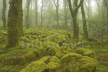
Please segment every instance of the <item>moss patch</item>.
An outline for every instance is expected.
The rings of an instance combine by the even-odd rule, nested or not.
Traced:
[[[26,65],[28,66],[20,71],[18,72],[43,72],[46,68],[46,64],[42,61],[37,61],[33,62],[28,65]]]

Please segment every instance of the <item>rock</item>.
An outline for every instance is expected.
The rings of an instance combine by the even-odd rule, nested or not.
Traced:
[[[79,48],[75,50],[77,51],[76,52],[85,56],[87,56],[91,57],[96,58],[95,56],[95,52],[92,50],[83,48]]]
[[[47,65],[42,61],[35,61],[33,62],[28,65],[23,69],[18,72],[42,72],[46,69]]]
[[[64,63],[71,61],[79,59],[83,56],[82,55],[75,53],[69,53],[71,54],[67,54],[62,57],[62,61],[63,63],[66,62]]]
[[[60,65],[56,62],[50,62],[47,64],[47,68],[50,70],[48,71],[57,71],[60,67]]]
[[[60,61],[56,56],[52,56],[52,58],[48,61],[51,62],[55,62],[60,63]]]
[[[42,61],[46,63],[47,64],[51,58],[51,56],[46,56],[42,58],[38,61]]]

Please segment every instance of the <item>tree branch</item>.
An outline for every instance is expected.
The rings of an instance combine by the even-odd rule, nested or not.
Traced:
[[[74,13],[73,10],[71,3],[71,0],[68,0],[68,1],[70,12],[73,18]]]
[[[79,4],[75,10],[75,12],[79,9],[82,4],[84,0],[80,0],[80,3]]]
[[[57,5],[55,1],[56,0],[52,0],[54,1],[54,4],[57,8]]]

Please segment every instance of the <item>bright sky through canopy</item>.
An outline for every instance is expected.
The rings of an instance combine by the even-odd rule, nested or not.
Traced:
[[[96,2],[93,0],[91,2],[91,6],[94,7],[96,6]]]

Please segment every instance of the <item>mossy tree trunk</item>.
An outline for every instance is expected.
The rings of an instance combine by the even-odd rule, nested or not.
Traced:
[[[9,4],[10,2],[10,5],[8,15],[7,28],[7,35],[8,33],[7,38],[7,43],[5,47],[6,49],[17,46],[19,45],[18,40],[19,42],[19,36],[20,34],[18,33],[23,31],[19,30],[20,29],[22,29],[22,15],[23,17],[22,13],[22,9],[21,4],[22,4],[22,0],[10,0]],[[20,25],[20,23],[21,23],[21,24]],[[21,28],[19,28],[19,27],[20,27]]]
[[[83,26],[84,38],[86,41],[88,38],[88,34],[86,22],[86,18],[84,8],[84,4],[82,2],[81,8],[82,18],[83,22]]]
[[[23,36],[24,35],[23,32],[23,15],[22,4],[22,0],[18,0],[18,4],[19,2],[18,7],[18,26],[19,36]]]
[[[3,0],[3,4],[2,15],[3,25],[3,29],[6,29],[6,0]]]
[[[77,20],[78,9],[80,8],[82,3],[83,3],[84,0],[80,0],[80,3],[78,5],[78,0],[74,0],[73,5],[74,3],[74,7],[72,7],[71,0],[68,0],[69,7],[71,15],[73,19],[72,18],[73,22],[73,29],[74,27],[73,31],[74,29],[73,35],[73,39],[74,41],[78,41],[79,39],[79,29],[78,25]]]

